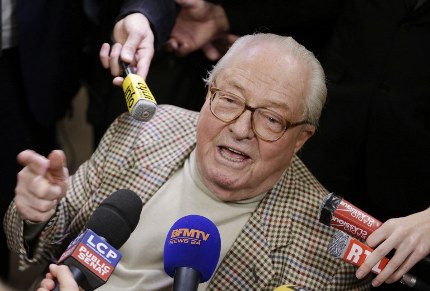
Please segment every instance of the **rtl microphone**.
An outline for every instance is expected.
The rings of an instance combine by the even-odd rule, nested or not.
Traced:
[[[335,257],[340,258],[344,261],[359,267],[361,266],[369,254],[373,253],[373,249],[367,245],[357,239],[351,237],[347,234],[340,231],[336,231],[328,247],[328,253]],[[430,290],[430,285],[418,278],[410,274],[405,273],[400,282],[412,288],[417,290],[428,291]],[[390,259],[384,257],[371,269],[373,273],[378,274],[384,269]]]
[[[169,231],[166,238],[164,248],[164,270],[170,277],[174,278],[173,291],[193,291],[197,290],[199,284],[208,281],[214,272],[219,260],[221,247],[221,241],[219,232],[215,224],[205,217],[198,215],[188,215],[181,218],[175,222]]]
[[[152,118],[155,113],[157,106],[156,100],[149,89],[146,83],[139,75],[132,73],[132,72],[129,66],[122,62],[121,62],[125,75],[124,81],[122,85],[127,107],[131,115],[136,119],[142,121],[148,121]]]
[[[108,196],[99,206],[90,217],[83,232],[71,242],[56,264],[66,264],[71,270],[75,281],[85,290],[93,290],[106,283],[122,256],[118,250],[127,240],[137,225],[139,220],[142,207],[142,202],[138,195],[131,190],[121,189]],[[57,281],[56,286],[54,290],[61,290]]]
[[[322,202],[319,221],[324,224],[343,231],[348,234],[359,239],[366,240],[370,234],[382,225],[380,221],[358,208],[341,197],[332,193]]]
[[[339,196],[332,193],[323,201],[321,207],[319,221],[326,225],[336,228],[360,240],[365,241],[370,234],[371,234],[383,224],[383,223]],[[422,263],[430,264],[430,257],[425,257],[419,262]]]

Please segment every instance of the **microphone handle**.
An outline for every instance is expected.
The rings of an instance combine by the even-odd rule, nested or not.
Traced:
[[[78,268],[74,266],[68,266],[70,270],[75,281],[80,285],[80,281],[81,283],[85,278],[85,276],[83,272]],[[57,279],[55,279],[55,288],[52,290],[56,291],[60,291],[61,287]]]
[[[425,282],[421,279],[416,278],[418,279],[417,280],[414,286],[413,285],[413,289],[424,291],[429,291],[430,289],[430,284],[429,284]]]
[[[197,291],[199,283],[200,283],[200,272],[194,269],[187,267],[179,267],[175,269],[173,291]]]
[[[420,263],[424,263],[428,265],[430,265],[430,256],[426,256],[428,257],[424,257],[420,262]]]
[[[407,273],[403,275],[401,280],[399,282],[415,290],[425,291],[429,291],[430,289],[430,285],[421,279],[416,277],[413,275]]]

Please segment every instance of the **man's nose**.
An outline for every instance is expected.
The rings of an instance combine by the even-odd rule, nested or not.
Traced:
[[[252,112],[249,110],[245,110],[239,117],[232,122],[229,126],[230,131],[235,135],[235,138],[240,139],[250,139],[254,137],[255,135],[252,125]]]

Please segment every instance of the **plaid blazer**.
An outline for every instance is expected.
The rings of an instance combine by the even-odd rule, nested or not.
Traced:
[[[353,267],[329,255],[326,249],[334,231],[318,222],[318,212],[321,201],[328,193],[311,174],[297,156],[279,181],[261,202],[248,221],[216,271],[208,287],[209,290],[272,290],[279,285],[292,284],[303,287],[307,290],[369,290],[369,280],[355,280]],[[123,114],[112,123],[92,157],[82,165],[70,179],[66,198],[60,201],[56,213],[42,232],[31,257],[27,252],[23,237],[23,223],[12,202],[5,219],[4,225],[7,232],[9,248],[20,254],[20,263],[23,268],[28,263],[44,262],[59,255],[70,240],[80,232],[91,214],[108,195],[122,188],[127,188],[137,193],[145,204],[160,187],[180,168],[195,146],[195,131],[198,113],[167,105],[161,105],[150,123],[135,121],[128,113]]]

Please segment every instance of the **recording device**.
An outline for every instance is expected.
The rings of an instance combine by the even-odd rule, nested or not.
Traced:
[[[380,221],[353,205],[341,197],[332,193],[323,201],[319,220],[324,224],[343,231],[348,234],[359,239],[364,240],[374,231],[382,225]]]
[[[357,239],[351,237],[347,234],[340,231],[336,231],[328,247],[329,254],[337,258],[340,258],[344,261],[359,267],[361,266],[369,254],[373,253],[373,249],[367,245]],[[413,275],[407,273],[403,275],[403,276],[400,282],[405,285],[412,288],[417,290],[428,291],[430,290],[430,285]],[[379,274],[383,270],[389,261],[390,260],[384,257],[372,268],[372,273]]]
[[[198,215],[188,215],[181,218],[175,222],[169,231],[166,238],[164,248],[164,270],[170,277],[174,278],[173,291],[193,291],[197,290],[199,284],[208,281],[214,272],[219,260],[221,247],[221,241],[219,232],[215,224],[205,217]]]
[[[152,118],[156,111],[157,105],[156,101],[145,81],[138,75],[133,73],[130,67],[126,63],[121,62],[124,71],[125,77],[122,86],[128,110],[132,116],[136,119],[140,121],[148,121]]]
[[[93,290],[105,284],[114,270],[122,255],[117,251],[127,240],[138,224],[142,207],[142,202],[138,195],[132,191],[127,189],[121,189],[108,196],[99,206],[90,217],[86,225],[86,229],[71,242],[56,264],[66,264],[70,269],[76,282],[85,290]],[[61,290],[57,281],[56,286],[54,290]]]
[[[321,205],[319,221],[324,224],[340,230],[362,241],[365,241],[369,235],[382,225],[382,222],[373,217],[339,196],[332,193],[323,201]],[[425,257],[419,262],[422,263],[430,264],[430,257]]]

